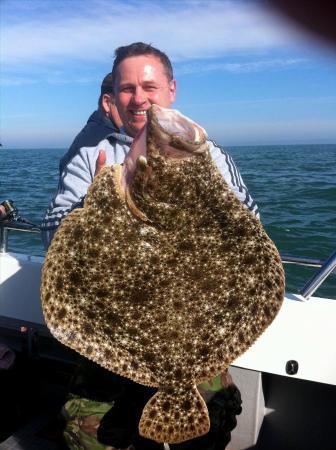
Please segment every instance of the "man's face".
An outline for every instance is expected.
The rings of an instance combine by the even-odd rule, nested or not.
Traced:
[[[126,131],[130,136],[134,137],[138,131],[142,129],[145,124],[147,119],[146,112],[153,103],[163,107],[169,108],[175,99],[176,89],[176,85],[175,80],[169,81],[162,63],[157,57],[150,55],[143,55],[124,59],[118,66],[114,88],[115,92],[115,100],[121,120]]]
[[[122,122],[119,115],[118,111],[114,102],[112,94],[107,94],[107,93],[102,95],[101,106],[104,111],[116,126],[120,129],[122,126]]]

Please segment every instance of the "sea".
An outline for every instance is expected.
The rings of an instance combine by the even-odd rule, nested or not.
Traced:
[[[233,158],[240,171],[249,191],[258,204],[262,222],[267,232],[277,246],[281,254],[302,257],[318,258],[324,260],[336,251],[336,144],[334,145],[287,145],[226,147]],[[59,160],[67,149],[36,149],[32,148],[16,149],[0,148],[0,202],[6,199],[12,199],[19,211],[20,216],[38,225],[44,216],[45,211],[57,188]],[[37,256],[44,256],[45,252],[39,235],[11,231],[9,238],[9,251],[29,254]],[[314,274],[315,268],[285,264],[287,291],[297,293]],[[336,276],[333,272],[314,295],[336,299]]]

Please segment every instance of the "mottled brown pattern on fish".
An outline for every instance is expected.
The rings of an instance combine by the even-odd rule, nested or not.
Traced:
[[[153,170],[149,178],[142,169],[137,171],[130,193],[134,207],[146,217],[145,222],[131,212],[120,190],[120,166],[106,167],[95,180],[89,189],[84,208],[75,210],[65,219],[54,237],[47,255],[42,278],[42,301],[46,321],[55,337],[65,344],[110,370],[142,384],[158,387],[158,393],[146,404],[140,423],[140,434],[161,442],[179,442],[206,433],[210,427],[206,405],[195,386],[224,371],[231,362],[251,345],[271,322],[280,308],[284,290],[284,276],[279,254],[260,223],[232,193],[216,168],[208,152],[177,161],[166,158],[157,144],[155,123],[148,131],[148,164]]]

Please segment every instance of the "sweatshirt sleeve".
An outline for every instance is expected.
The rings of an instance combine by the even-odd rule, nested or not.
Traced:
[[[258,207],[256,203],[250,194],[231,156],[220,146],[213,141],[209,140],[208,142],[211,155],[220,172],[227,183],[238,199],[258,218],[260,218]]]
[[[89,158],[89,149],[94,154],[96,153],[95,148],[88,148],[82,147],[77,153],[65,166],[61,172],[57,191],[56,195],[51,202],[47,210],[44,218],[41,224],[42,239],[45,247],[47,249],[57,228],[61,222],[73,209],[83,206],[84,199],[90,184],[92,183],[94,174],[92,165],[97,157]]]

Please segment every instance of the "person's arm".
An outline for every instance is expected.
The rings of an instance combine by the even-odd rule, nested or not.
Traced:
[[[260,218],[258,207],[256,203],[248,191],[248,190],[242,179],[242,178],[231,156],[220,146],[213,141],[209,140],[208,142],[211,155],[219,170],[225,180],[238,199],[257,217]]]
[[[82,148],[67,164],[60,176],[57,194],[50,204],[47,210],[41,225],[42,237],[43,242],[46,249],[48,248],[55,232],[63,219],[73,210],[79,207],[83,207],[83,203],[89,186],[92,182],[94,177],[99,173],[104,166],[106,161],[106,154],[104,150],[100,150],[98,154],[98,149],[90,148],[89,151],[94,152],[95,167],[92,167],[92,161],[88,156],[88,148]]]

